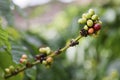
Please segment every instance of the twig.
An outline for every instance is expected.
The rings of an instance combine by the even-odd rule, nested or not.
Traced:
[[[53,52],[49,55],[46,57],[53,57],[61,53],[70,47],[77,45],[78,45],[79,42],[78,41],[84,36],[79,35],[78,37],[70,41],[68,45],[67,43],[64,47]],[[30,64],[26,64],[26,66],[21,67],[23,68],[17,69],[16,68],[15,72],[4,76],[5,80],[6,79],[18,74],[18,73],[22,72],[27,69],[33,67],[33,66],[38,64],[39,63],[41,62],[38,60],[36,61],[31,64],[29,63]]]

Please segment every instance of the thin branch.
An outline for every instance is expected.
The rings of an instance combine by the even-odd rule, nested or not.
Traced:
[[[53,57],[61,53],[70,47],[77,45],[78,45],[78,41],[84,36],[79,35],[78,37],[70,41],[68,45],[67,43],[64,47],[53,52],[49,55],[46,57]],[[4,76],[5,80],[6,79],[18,74],[18,73],[22,72],[27,69],[33,67],[33,66],[38,64],[39,63],[41,62],[38,60],[36,61],[31,64],[29,63],[30,64],[26,64],[26,66],[21,67],[23,68],[17,69],[12,73]]]

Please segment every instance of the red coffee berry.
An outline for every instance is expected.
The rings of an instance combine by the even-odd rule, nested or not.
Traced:
[[[101,29],[101,25],[98,23],[93,26],[93,27],[95,31],[97,31]]]
[[[88,34],[93,34],[94,33],[94,29],[93,28],[89,28],[88,30]]]

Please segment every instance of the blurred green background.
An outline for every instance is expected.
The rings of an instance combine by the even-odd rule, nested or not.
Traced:
[[[84,14],[88,9],[93,8],[98,15],[99,15],[102,22],[103,22],[102,29],[99,36],[97,37],[90,37],[82,38],[79,45],[68,49],[62,54],[55,58],[54,62],[51,68],[46,70],[45,66],[39,64],[30,69],[29,69],[22,73],[7,80],[120,80],[120,24],[120,0],[64,0],[12,0],[0,0],[0,14],[2,21],[1,20],[0,35],[0,80],[4,80],[3,77],[4,73],[4,69],[11,65],[13,65],[17,66],[17,65],[22,54],[27,54],[31,60],[33,59],[36,54],[39,54],[38,49],[42,46],[47,46],[51,47],[52,50],[55,50],[64,46],[66,42],[72,38],[74,38],[79,34],[79,30],[83,27],[77,23],[78,18],[80,18],[83,12]]]

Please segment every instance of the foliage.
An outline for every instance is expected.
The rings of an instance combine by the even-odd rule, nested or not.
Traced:
[[[10,51],[11,48],[10,43],[8,39],[8,34],[6,30],[4,30],[0,25],[0,49],[3,45],[5,49],[6,47],[6,50]]]

